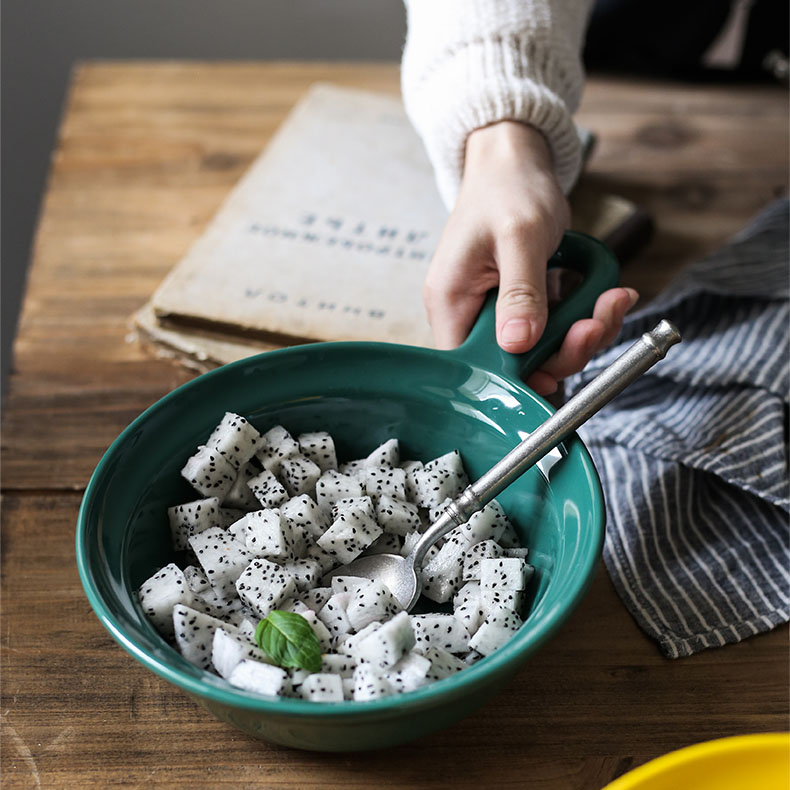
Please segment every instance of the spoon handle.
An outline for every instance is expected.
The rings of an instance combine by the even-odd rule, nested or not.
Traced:
[[[669,348],[682,340],[678,330],[669,320],[663,320],[651,331],[646,333],[594,379],[577,393],[503,458],[467,488],[448,506],[440,517],[424,534],[412,551],[414,569],[421,568],[426,553],[433,544],[453,528],[462,524],[475,512],[479,510],[630,384],[665,356]]]

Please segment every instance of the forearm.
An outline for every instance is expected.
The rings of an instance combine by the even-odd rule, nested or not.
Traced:
[[[581,165],[580,143],[571,116],[580,101],[583,79],[580,53],[590,4],[589,0],[406,0],[408,15],[408,35],[402,65],[402,88],[407,112],[423,140],[436,173],[438,186],[448,208],[454,204],[463,172],[467,139],[471,131],[502,120],[514,120],[533,126],[541,132],[548,143],[555,173],[561,187],[566,193],[574,183]]]

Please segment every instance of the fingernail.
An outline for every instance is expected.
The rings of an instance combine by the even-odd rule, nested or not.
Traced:
[[[500,342],[507,344],[516,344],[523,343],[529,340],[531,336],[531,325],[529,321],[524,319],[509,319],[502,327],[500,333]]]
[[[638,292],[631,288],[624,288],[628,294],[630,301],[629,307],[633,307],[639,300],[640,297]]]

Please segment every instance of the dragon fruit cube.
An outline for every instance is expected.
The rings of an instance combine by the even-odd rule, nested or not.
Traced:
[[[318,465],[309,458],[299,456],[280,461],[279,477],[282,481],[284,487],[290,497],[314,493],[316,484],[322,473]]]
[[[435,556],[425,563],[422,574],[422,591],[425,596],[434,601],[441,603],[448,601],[461,586],[463,571],[463,557],[469,545],[462,533],[456,528],[449,533],[444,543]]]
[[[523,590],[495,589],[485,588],[481,590],[481,607],[487,612],[499,607],[506,608],[516,612],[522,612],[525,601],[525,594]]]
[[[357,497],[348,497],[337,500],[333,505],[331,511],[331,516],[333,523],[343,513],[352,510],[358,510],[364,512],[370,519],[375,519],[375,511],[371,497],[364,495]]]
[[[410,615],[416,642],[415,649],[423,653],[428,647],[440,647],[451,653],[461,653],[468,650],[470,635],[468,631],[460,621],[453,614],[433,613],[435,614]]]
[[[331,513],[332,507],[338,500],[351,497],[359,497],[363,495],[362,487],[359,481],[354,478],[334,470],[328,470],[321,475],[316,484],[316,501],[320,509],[327,514]]]
[[[338,637],[335,641],[335,651],[347,655],[356,656],[356,645],[363,639],[381,626],[381,622],[373,622],[357,633],[353,633],[349,632]]]
[[[262,435],[259,448],[256,453],[256,457],[265,469],[276,474],[283,459],[295,457],[300,454],[299,444],[284,427],[279,425],[273,427]]]
[[[189,586],[185,575],[175,563],[170,563],[155,573],[141,585],[138,591],[138,597],[143,610],[154,626],[160,633],[167,637],[173,637],[173,626],[172,615],[173,607],[177,604],[192,606],[194,602],[194,594]]]
[[[414,690],[426,684],[428,674],[431,669],[431,660],[415,652],[408,652],[397,663],[388,669],[385,676],[396,693],[406,693]]]
[[[395,693],[394,689],[381,671],[375,669],[369,664],[358,664],[355,669],[352,677],[354,685],[352,698],[356,701],[365,701],[390,696]]]
[[[358,556],[382,534],[382,529],[364,510],[357,508],[349,508],[340,514],[332,525],[317,541],[318,546],[337,557],[341,564],[349,563]]]
[[[231,463],[237,471],[254,456],[260,444],[260,434],[243,416],[230,412],[226,412],[221,421],[215,428],[205,444],[218,452]]]
[[[295,524],[303,528],[312,538],[319,538],[331,523],[327,516],[318,506],[312,497],[307,494],[303,494],[292,498],[282,504],[280,508],[282,514],[291,524]]]
[[[346,615],[353,630],[359,631],[372,622],[387,620],[404,609],[386,586],[381,581],[371,581],[366,585],[360,586],[352,593],[351,598],[346,608]]]
[[[194,593],[199,593],[210,589],[210,584],[205,574],[201,568],[193,565],[188,565],[183,570],[184,577],[190,590]]]
[[[320,672],[308,675],[301,684],[300,691],[301,695],[304,699],[316,702],[342,702],[344,699],[344,692],[342,678],[338,674]]]
[[[323,574],[327,573],[341,564],[339,558],[333,553],[314,543],[308,546],[304,558],[316,560],[320,564]]]
[[[331,650],[333,642],[333,638],[327,627],[318,617],[315,611],[309,610],[302,613],[302,616],[307,620],[318,640],[323,653],[327,653]]]
[[[176,643],[182,656],[189,662],[202,669],[209,670],[211,666],[211,660],[214,632],[219,628],[229,629],[228,624],[208,614],[201,612],[182,604],[177,604],[172,608],[173,630]]]
[[[279,604],[278,609],[280,611],[287,611],[303,615],[307,612],[311,611],[307,605],[298,598],[291,598]]]
[[[319,611],[326,603],[333,593],[332,587],[316,587],[300,594],[300,598],[309,608],[315,612]]]
[[[424,464],[418,460],[405,460],[399,466],[406,472],[406,479],[405,484],[407,501],[416,503],[418,494],[418,491],[415,478],[415,473],[424,468]]]
[[[380,669],[387,669],[393,666],[407,653],[415,646],[415,637],[409,615],[402,611],[367,635],[353,646],[353,654],[359,662],[367,662]]]
[[[473,514],[466,523],[459,528],[471,545],[489,539],[498,542],[508,522],[500,505],[496,500],[492,500],[483,508]]]
[[[299,434],[298,443],[302,454],[316,464],[322,473],[329,470],[336,470],[338,466],[337,457],[333,438],[329,433],[322,431]]]
[[[350,623],[346,614],[346,607],[350,599],[350,593],[334,593],[317,613],[319,619],[325,626],[335,641],[340,637],[352,631]]]
[[[237,475],[237,469],[216,450],[205,446],[200,446],[195,454],[190,457],[181,471],[181,476],[205,497],[217,497],[222,501],[232,487]]]
[[[509,520],[506,520],[505,526],[501,533],[497,539],[498,542],[506,551],[515,548],[520,548],[521,544],[519,536],[514,527]]]
[[[481,587],[479,581],[473,580],[464,584],[453,596],[453,607],[456,608],[467,603],[479,603],[481,596]]]
[[[315,587],[318,583],[322,574],[322,570],[319,562],[314,559],[298,559],[283,563],[282,568],[293,576],[295,584],[298,593],[306,592]]]
[[[188,541],[191,536],[211,527],[222,527],[222,518],[219,511],[220,499],[216,497],[207,497],[171,507],[167,509],[173,549],[177,551],[185,550],[188,545]]]
[[[295,596],[296,589],[293,577],[281,567],[265,559],[253,559],[236,580],[236,590],[243,603],[256,613],[259,617],[264,618],[289,598]]]
[[[438,505],[448,498],[454,498],[462,492],[468,485],[469,481],[458,450],[453,450],[431,461],[413,472],[413,478],[416,489],[416,502],[420,507],[430,508]]]
[[[397,467],[385,466],[371,466],[366,468],[361,478],[365,493],[376,502],[382,494],[402,501],[406,501],[406,471]]]
[[[322,657],[322,665],[321,672],[336,674],[344,678],[352,676],[356,667],[357,663],[353,658],[347,655],[341,654],[325,653]]]
[[[415,504],[403,500],[399,500],[387,494],[380,494],[376,506],[376,520],[385,532],[401,536],[405,536],[412,532],[420,529],[421,525],[418,508]]]
[[[284,519],[285,523],[289,526],[289,530],[286,534],[290,560],[305,559],[308,548],[312,545],[314,545],[314,541],[304,528],[296,524],[293,524]]]
[[[504,550],[493,539],[486,539],[470,546],[465,552],[463,559],[463,581],[480,580],[481,568],[481,561],[484,559],[503,557]]]
[[[398,439],[393,437],[387,440],[371,452],[363,461],[364,466],[371,467],[382,467],[386,466],[395,467],[399,466],[400,460],[400,451]]]
[[[371,580],[367,577],[363,577],[339,574],[335,574],[331,579],[331,588],[333,594],[342,593],[348,593],[352,596],[361,588],[366,587],[371,584]]]
[[[250,555],[279,561],[287,559],[291,554],[291,546],[293,538],[291,526],[277,508],[257,510],[247,514],[240,520],[243,524],[245,545]]]
[[[490,655],[509,641],[519,629],[523,623],[519,615],[510,609],[501,607],[491,610],[470,641],[469,645],[471,649],[485,656]]]
[[[341,680],[343,688],[344,698],[346,700],[353,700],[353,696],[355,684],[354,683],[353,676],[349,677],[342,677]]]
[[[403,539],[403,543],[399,554],[404,557],[408,557],[422,537],[422,533],[415,530],[407,534]],[[435,544],[428,549],[425,556],[424,565],[431,561],[439,553],[439,547]]]
[[[483,558],[480,563],[480,578],[482,590],[525,590],[527,581],[527,565],[524,559],[517,558],[498,557],[500,558]]]
[[[277,478],[271,471],[265,469],[249,480],[247,484],[256,498],[264,508],[275,508],[284,502],[289,498],[286,490]]]
[[[243,617],[242,604],[237,596],[227,597],[219,594],[210,586],[203,591],[194,593],[194,600],[192,608],[202,611],[228,623],[238,623]]]
[[[444,649],[437,646],[431,646],[422,652],[422,655],[432,663],[426,677],[427,682],[437,681],[453,675],[468,666],[463,660]]]
[[[461,604],[454,609],[454,615],[467,631],[471,635],[475,634],[480,625],[484,620],[486,616],[486,609],[482,603],[482,596],[476,601],[472,601]]]
[[[213,589],[224,599],[234,595],[236,580],[250,561],[251,556],[243,545],[228,535],[221,528],[210,528],[189,538],[189,545]]]
[[[266,653],[244,636],[237,633],[232,633],[222,628],[217,628],[214,632],[212,646],[211,663],[220,676],[228,679],[236,666],[244,659],[253,659],[260,662],[271,663]]]
[[[288,673],[279,667],[274,666],[251,659],[243,659],[234,668],[228,679],[231,684],[245,690],[268,696],[281,696],[286,693],[288,686]]]

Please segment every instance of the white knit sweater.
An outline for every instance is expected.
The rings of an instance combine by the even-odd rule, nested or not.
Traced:
[[[402,90],[407,113],[422,138],[435,171],[439,190],[448,209],[454,204],[463,171],[465,143],[471,131],[500,120],[517,120],[534,126],[544,134],[551,147],[556,173],[562,189],[567,193],[576,181],[581,165],[581,146],[571,115],[578,107],[584,81],[581,52],[591,0],[406,0],[408,32],[402,63]]]

